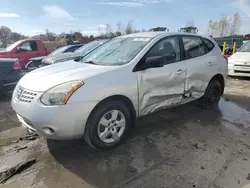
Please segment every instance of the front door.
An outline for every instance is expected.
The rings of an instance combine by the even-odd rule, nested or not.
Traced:
[[[155,58],[161,57],[162,61],[159,63],[163,63],[160,67],[159,65],[150,67],[145,70],[141,70],[137,72],[138,79],[139,93],[139,110],[140,116],[148,114],[160,109],[168,107],[174,106],[180,103],[184,92],[184,86],[186,74],[186,69],[184,64],[181,60],[180,46],[179,42],[179,38],[176,36],[172,36],[159,41],[149,51],[141,61],[140,64],[146,63],[149,58]]]
[[[29,62],[27,61],[31,60],[29,59],[35,57],[40,56],[40,55],[37,43],[36,41],[26,41],[16,48],[16,58],[18,58],[21,65],[22,66],[23,66]]]

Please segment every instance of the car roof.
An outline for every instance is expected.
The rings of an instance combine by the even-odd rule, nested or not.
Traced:
[[[72,47],[79,46],[83,46],[85,44],[69,44],[71,45],[66,45],[64,46]]]
[[[210,37],[199,35],[200,34],[195,34],[183,32],[174,32],[158,31],[152,31],[148,32],[143,32],[130,34],[122,36],[120,37],[142,37],[153,38],[159,36],[164,36],[179,35],[185,35],[196,36],[209,38]]]

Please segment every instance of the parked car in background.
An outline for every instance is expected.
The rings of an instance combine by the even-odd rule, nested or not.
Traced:
[[[33,39],[26,39],[24,40],[20,40],[8,46],[7,48],[3,49],[0,50],[0,58],[15,58],[19,59],[20,64],[23,69],[28,62],[29,62],[30,58],[41,56],[45,56],[49,54],[59,46],[65,45],[67,43],[62,41],[49,42],[45,42],[41,40]]]
[[[237,52],[232,55],[228,58],[228,75],[231,76],[240,76],[249,77],[250,75],[250,41],[247,41],[249,42],[244,43],[241,48],[238,49]]]
[[[84,137],[87,143],[95,149],[102,150],[114,147],[125,139],[134,123],[136,118],[149,114],[161,109],[168,108],[189,102],[198,99],[203,107],[208,107],[218,103],[224,90],[228,70],[226,61],[216,43],[213,39],[193,34],[164,32],[143,32],[117,37],[107,42],[88,54],[79,61],[70,61],[34,70],[23,77],[17,85],[12,98],[12,106],[22,124],[26,127],[49,139],[68,139]]]
[[[63,46],[58,48],[52,52],[47,56],[42,56],[29,59],[31,60],[26,64],[25,69],[27,69],[32,70],[40,67],[41,63],[44,58],[49,57],[54,55],[59,54],[70,52],[74,52],[75,51],[79,48],[83,46],[83,44],[76,44],[74,45],[69,45]]]
[[[18,59],[2,58],[0,58],[0,99],[2,95],[6,93],[14,90],[15,86],[21,77],[21,67],[19,62]]]
[[[77,60],[81,58],[87,54],[94,50],[109,40],[106,39],[102,39],[104,40],[96,40],[86,44],[80,48],[78,49],[73,53],[68,53],[58,54],[51,56],[49,56],[43,59],[42,62],[42,66],[46,66],[49,65],[56,63],[62,62],[70,60]]]

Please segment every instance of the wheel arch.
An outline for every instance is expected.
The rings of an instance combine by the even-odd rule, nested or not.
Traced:
[[[135,108],[131,100],[127,97],[123,95],[113,95],[111,96],[110,96],[100,101],[92,110],[89,116],[87,121],[91,118],[96,109],[100,106],[110,101],[117,101],[121,102],[127,106],[131,114],[133,124],[132,125],[134,128],[136,117],[137,117]]]
[[[223,95],[225,86],[225,80],[222,74],[217,74],[213,76],[209,83],[214,80],[220,81],[219,82],[221,86],[221,95]]]

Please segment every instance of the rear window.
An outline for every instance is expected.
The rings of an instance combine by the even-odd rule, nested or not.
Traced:
[[[213,42],[207,39],[203,38],[203,42],[204,42],[206,49],[207,47],[208,52],[213,51],[211,50],[215,47],[214,46]]]

